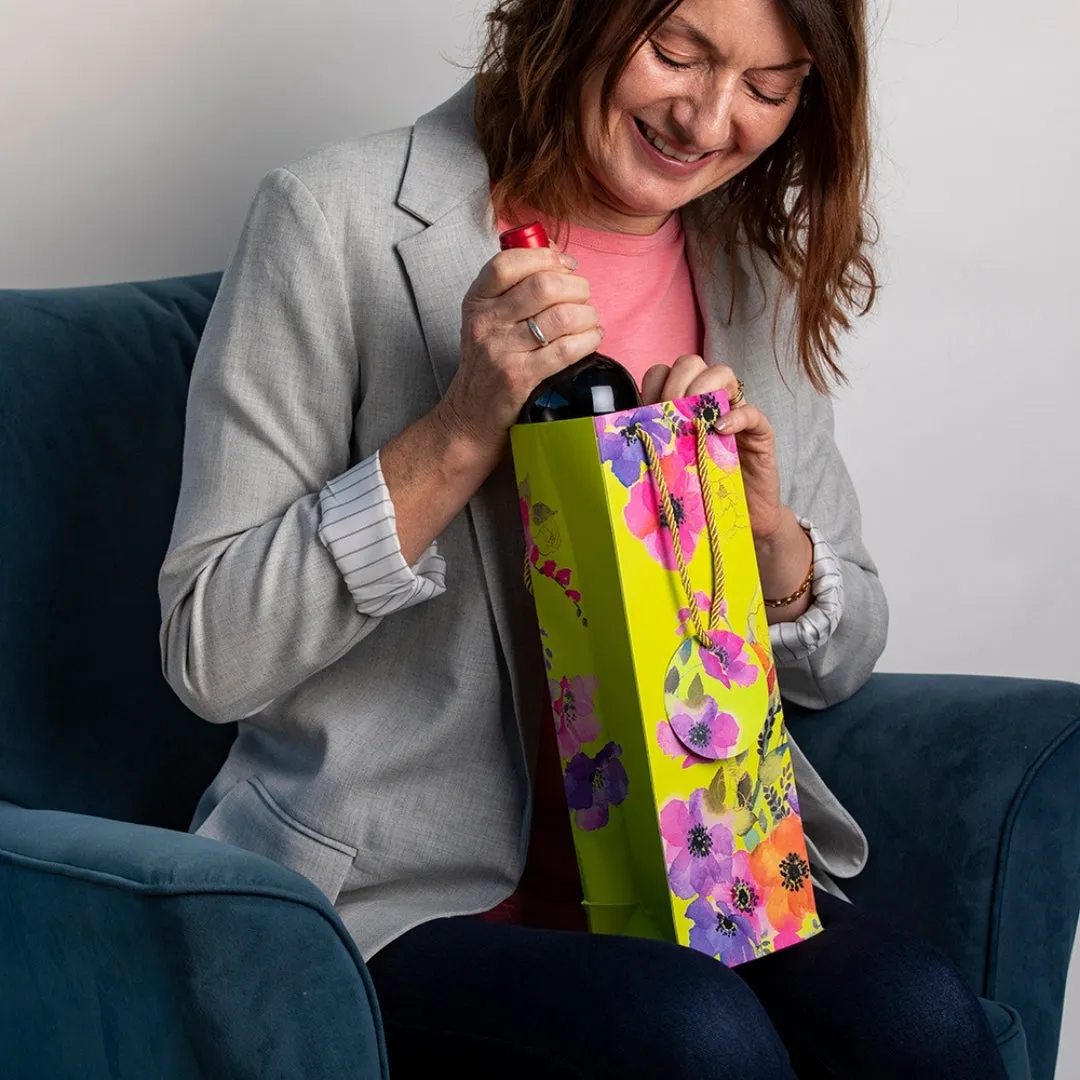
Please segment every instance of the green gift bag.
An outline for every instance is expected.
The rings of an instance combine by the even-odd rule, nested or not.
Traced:
[[[735,441],[712,430],[728,401],[719,393],[597,417],[514,427],[511,436],[527,550],[526,572],[536,603],[559,748],[590,930],[677,941],[736,966],[820,932]]]

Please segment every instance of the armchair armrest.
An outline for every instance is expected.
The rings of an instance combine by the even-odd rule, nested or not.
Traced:
[[[1033,1077],[1053,1077],[1068,966],[1080,909],[1080,686],[1069,683],[1010,678],[879,674],[850,700],[817,714],[792,705],[784,708],[793,735],[827,782],[864,827],[871,844],[870,862],[859,878],[842,884],[852,899],[933,942],[949,955],[979,995],[1004,1001],[1019,1011],[1027,1034]]]
[[[29,810],[0,803],[0,1072],[11,1080],[153,1076],[173,1080],[213,1077],[292,1080],[300,1076],[373,1079],[388,1075],[375,992],[362,959],[326,897],[302,876],[257,855],[198,836],[69,813]]]

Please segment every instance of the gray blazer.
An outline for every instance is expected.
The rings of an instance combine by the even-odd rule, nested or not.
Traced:
[[[202,338],[190,389],[182,487],[171,545],[160,579],[165,677],[190,708],[211,722],[239,721],[238,737],[223,768],[198,805],[194,830],[265,854],[307,875],[336,904],[366,957],[409,928],[436,917],[487,910],[511,893],[523,868],[531,811],[529,775],[535,751],[543,677],[534,612],[520,580],[522,542],[511,465],[505,461],[438,540],[448,568],[446,594],[380,619],[359,612],[318,532],[320,489],[437,404],[458,363],[461,301],[479,269],[499,249],[490,214],[487,167],[474,135],[469,86],[412,127],[324,149],[264,179]],[[786,697],[815,709],[848,697],[866,680],[884,645],[887,610],[875,569],[861,541],[857,500],[833,439],[831,406],[798,375],[781,341],[779,377],[769,310],[751,272],[738,267],[739,302],[728,320],[731,280],[726,258],[708,267],[688,226],[692,267],[705,322],[707,359],[731,363],[775,426],[784,501],[819,528],[842,560],[846,600],[838,629],[809,659],[779,667]],[[796,772],[812,860],[818,872],[841,878],[856,875],[867,857],[863,833],[796,749]]]

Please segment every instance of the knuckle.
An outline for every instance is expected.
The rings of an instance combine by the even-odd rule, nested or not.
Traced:
[[[483,339],[483,335],[479,329],[476,320],[467,320],[463,322],[461,335],[463,345],[469,351],[475,352],[482,343]]]
[[[552,344],[553,357],[560,366],[564,367],[580,358],[582,354],[580,344],[567,337],[562,337]]]
[[[550,308],[545,315],[545,321],[547,325],[546,337],[550,340],[560,337],[568,332],[570,326],[568,310],[564,304]]]
[[[490,331],[490,321],[482,312],[472,312],[463,320],[463,336],[468,344],[475,348],[483,344],[488,338]]]
[[[677,359],[675,364],[682,369],[703,369],[707,367],[703,358],[695,354],[684,354]]]
[[[545,308],[551,306],[561,299],[560,275],[549,272],[543,272],[533,276],[534,298]]]
[[[510,260],[508,252],[501,252],[489,262],[489,278],[492,289],[499,292],[505,291],[509,286],[511,278],[510,269]]]
[[[557,337],[572,333],[581,326],[584,313],[580,313],[572,305],[562,304],[550,309],[549,315],[553,332],[548,337]]]
[[[737,389],[737,380],[731,369],[720,366],[709,367],[698,376],[698,381],[708,386],[709,390],[725,390],[729,392],[729,397]]]

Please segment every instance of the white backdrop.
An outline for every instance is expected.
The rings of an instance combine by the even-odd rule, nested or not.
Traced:
[[[1002,0],[907,0],[876,14],[875,81],[879,144],[877,178],[885,290],[845,352],[854,385],[838,402],[838,434],[863,502],[866,538],[879,563],[894,614],[884,670],[955,671],[1079,679],[1077,609],[1080,604],[1080,537],[1078,332],[1080,221],[1073,189],[1080,174],[1080,11],[1073,0],[1019,6]],[[486,0],[189,0],[182,10],[158,0],[3,0],[0,4],[0,286],[50,286],[156,277],[221,268],[230,252],[260,175],[318,144],[409,122],[460,84]],[[1062,1066],[1059,1077],[1080,1076],[1080,964],[1074,964]]]

